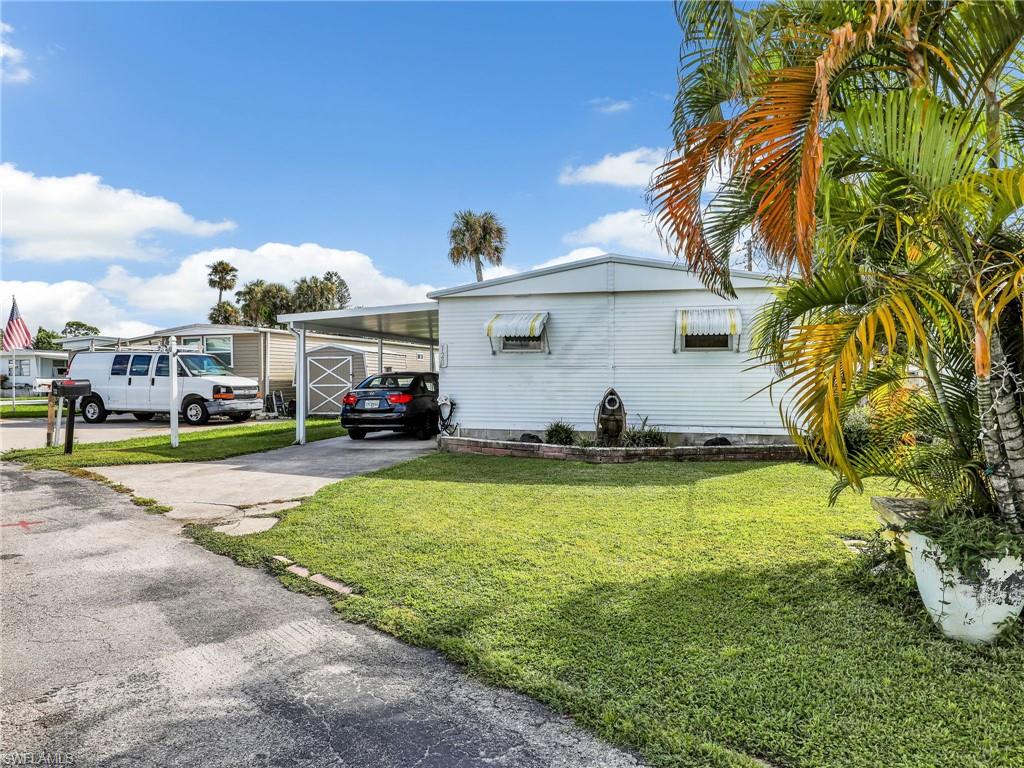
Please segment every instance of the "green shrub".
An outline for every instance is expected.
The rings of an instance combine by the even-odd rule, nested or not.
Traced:
[[[586,435],[577,433],[575,444],[578,447],[586,448],[597,447],[598,445],[596,438]]]
[[[843,434],[848,454],[857,455],[869,446],[871,439],[870,411],[864,406],[854,406],[843,417]]]
[[[561,420],[556,420],[547,426],[545,432],[545,443],[570,446],[574,444],[576,440],[576,428],[571,424]]]
[[[640,423],[629,425],[619,438],[618,447],[636,448],[663,447],[667,446],[667,438],[664,432],[656,426],[647,426],[647,417],[644,417]]]

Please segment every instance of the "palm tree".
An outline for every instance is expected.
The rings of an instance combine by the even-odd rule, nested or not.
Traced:
[[[237,282],[238,270],[228,262],[224,260],[219,260],[208,266],[208,286],[218,290],[217,306],[223,302],[223,292],[233,290]]]
[[[346,282],[337,272],[329,271],[321,277],[314,276],[301,278],[296,281],[292,293],[292,310],[296,312],[308,312],[341,309],[345,308],[350,300],[350,293]]]
[[[238,308],[232,303],[225,301],[221,301],[211,309],[208,318],[211,323],[222,325],[236,325],[241,324],[242,316]]]
[[[264,307],[265,303],[263,293],[267,284],[264,280],[258,279],[246,283],[235,295],[240,311],[242,320],[248,325],[260,326],[265,313]]]
[[[929,419],[958,470],[959,492],[976,500],[979,487],[1011,531],[1024,532],[1024,418],[1022,414],[1021,293],[1024,282],[1024,172],[1016,165],[1024,155],[1024,88],[1018,74],[1024,61],[1024,6],[1014,2],[964,3],[942,0],[850,4],[836,1],[799,4],[776,2],[740,9],[727,2],[676,4],[685,39],[674,123],[675,149],[656,175],[650,194],[662,236],[717,293],[732,296],[727,257],[739,232],[749,227],[759,248],[778,268],[798,271],[803,279],[783,284],[778,300],[758,321],[758,350],[791,388],[786,415],[793,435],[856,486],[862,475],[880,472],[880,462],[847,455],[842,425],[852,405],[912,369],[920,370],[927,386]],[[731,172],[709,207],[701,199],[708,172],[717,167]],[[974,359],[973,380],[964,385],[956,376],[964,359]],[[924,473],[917,468],[918,487],[940,474],[936,464]],[[973,405],[973,421],[962,419],[964,398]]]
[[[454,221],[449,233],[449,258],[452,264],[458,266],[471,262],[475,268],[477,283],[483,280],[483,260],[494,266],[500,266],[506,245],[506,230],[495,214],[489,211],[479,214],[464,209],[455,213]]]

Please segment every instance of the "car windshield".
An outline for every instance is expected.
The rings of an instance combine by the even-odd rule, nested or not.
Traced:
[[[358,389],[403,389],[409,387],[415,377],[411,376],[381,375],[369,377],[359,385]]]
[[[225,365],[216,357],[209,355],[187,354],[180,356],[180,359],[192,376],[217,375],[233,375],[233,371]]]

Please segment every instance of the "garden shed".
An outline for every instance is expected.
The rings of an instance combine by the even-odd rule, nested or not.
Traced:
[[[343,396],[357,384],[367,377],[366,355],[363,351],[338,344],[324,344],[308,350],[306,354],[308,391],[308,411],[309,415],[336,416],[341,412]]]

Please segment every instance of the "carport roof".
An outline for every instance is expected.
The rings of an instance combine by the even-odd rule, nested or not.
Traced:
[[[354,336],[388,340],[430,344],[436,343],[438,336],[438,306],[436,301],[420,303],[358,308],[317,312],[281,314],[277,320],[308,331],[347,336]]]

